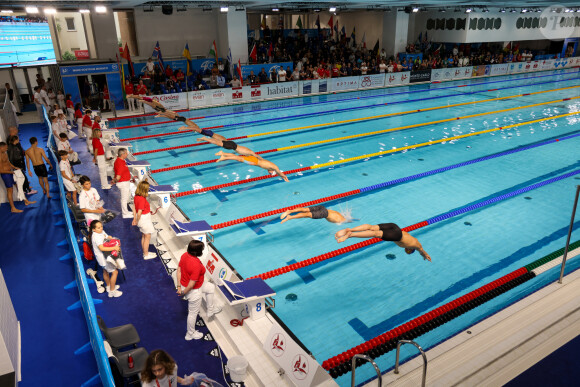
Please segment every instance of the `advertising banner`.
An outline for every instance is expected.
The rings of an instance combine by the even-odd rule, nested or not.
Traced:
[[[293,72],[293,62],[283,62],[281,63],[269,63],[250,65],[241,65],[242,71],[242,75],[245,80],[250,74],[250,71],[254,71],[254,74],[257,75],[260,73],[262,68],[264,68],[269,77],[273,68],[277,73],[280,68],[287,70],[288,66]],[[237,63],[234,67],[234,73],[237,74]]]
[[[385,85],[388,86],[393,86],[400,85],[409,84],[410,80],[410,72],[406,71],[408,72],[392,73],[388,73],[386,76],[385,81]]]
[[[471,66],[465,66],[467,67],[456,68],[454,74],[453,79],[463,79],[470,78],[472,77],[473,67]]]
[[[501,64],[495,64],[491,65],[490,75],[503,75],[507,74],[508,70],[508,65],[507,63],[503,63]]]
[[[152,99],[162,104],[168,109],[173,110],[180,110],[188,108],[187,97],[188,99],[187,93],[175,93],[173,94],[167,94],[155,95],[151,96]],[[144,104],[145,112],[149,114],[156,111],[148,105]]]
[[[318,89],[320,90],[317,92],[321,93],[325,93],[329,91],[328,88],[328,81],[325,79],[322,79],[318,80],[319,84]]]
[[[62,76],[70,76],[92,74],[109,73],[114,72],[118,72],[119,70],[117,63],[112,63],[108,64],[99,64],[76,66],[64,66],[60,67],[60,71]]]
[[[332,78],[328,80],[329,87],[329,91],[335,91],[354,90],[358,89],[359,85],[359,76],[355,77],[344,77]]]
[[[310,386],[318,368],[319,364],[298,345],[292,339],[277,323],[273,323],[269,333],[263,344],[263,348],[278,365],[285,371],[285,375],[298,387],[306,387]]]
[[[476,66],[473,66],[472,71],[472,76],[481,76],[490,75],[491,67],[491,65],[480,65]]]
[[[300,82],[299,83],[299,91],[300,95],[304,95],[317,94],[319,91],[319,80],[317,79],[315,80],[308,80]]]
[[[207,90],[208,97],[212,104],[216,105],[229,103],[231,102],[231,89],[227,88],[227,89],[222,88],[220,89]]]
[[[189,107],[201,107],[211,105],[211,90],[202,90],[196,91],[188,92]],[[230,89],[220,89],[223,90],[232,90]],[[231,98],[231,91],[229,94]]]
[[[431,81],[434,82],[439,82],[452,79],[453,76],[455,72],[455,68],[443,68],[439,69],[435,69],[431,70]]]
[[[366,88],[374,88],[383,87],[385,84],[385,77],[386,75],[384,73],[382,74],[363,75],[359,77],[359,88],[363,89]]]
[[[262,97],[264,99],[286,97],[295,96],[299,95],[298,81],[293,81],[291,82],[285,82],[279,83],[265,84],[261,85]]]
[[[525,62],[518,62],[516,63],[509,63],[508,68],[508,73],[511,74],[516,73],[520,73],[525,71]]]
[[[570,62],[570,59],[568,58],[565,58],[561,59],[556,59],[553,64],[554,68],[555,69],[559,69],[567,67]]]
[[[251,87],[247,86],[243,86],[245,87],[237,88],[232,88],[227,90],[231,90],[231,103],[251,101]]]
[[[410,74],[410,83],[425,82],[427,82],[431,80],[431,69],[427,70],[413,71]]]

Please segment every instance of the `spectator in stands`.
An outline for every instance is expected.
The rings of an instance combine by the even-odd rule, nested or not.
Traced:
[[[206,300],[207,312],[208,319],[212,319],[213,315],[221,312],[221,307],[214,305],[214,285],[204,281],[205,268],[199,258],[203,255],[204,246],[203,242],[197,240],[193,240],[188,243],[187,251],[181,256],[177,272],[178,287],[177,292],[178,296],[183,297],[188,302],[187,332],[184,340],[201,339],[204,335],[196,329],[197,316],[200,310],[202,297]]]
[[[75,205],[78,205],[77,196],[77,191],[75,186],[76,180],[69,159],[68,161],[69,153],[65,150],[59,150],[58,154],[60,158],[59,167],[63,180],[64,186],[67,192],[66,195],[69,200],[72,200]]]
[[[258,73],[259,83],[268,83],[268,75],[265,70],[266,69],[262,67],[262,68],[259,74]]]
[[[184,72],[180,69],[177,69],[176,73],[175,74],[175,78],[177,82],[181,82],[185,81],[185,76]]]
[[[36,82],[38,86],[39,87],[40,87],[44,86],[46,82],[45,81],[41,74],[36,74]]]
[[[225,67],[221,60],[218,63],[218,70],[221,74],[222,72],[223,74]]]
[[[127,208],[131,197],[130,186],[131,174],[126,163],[126,160],[128,156],[128,152],[126,148],[120,148],[118,151],[118,156],[114,164],[114,172],[113,185],[115,183],[120,192],[121,209],[123,218],[134,218],[133,213]]]
[[[15,207],[13,199],[13,187],[15,183],[14,178],[15,171],[19,169],[10,163],[9,158],[7,153],[8,147],[5,142],[0,142],[0,175],[5,185],[7,193],[7,197],[9,204],[11,208],[11,212],[15,213],[19,213],[24,212]],[[25,205],[32,204],[36,202],[30,202],[25,197]]]
[[[184,385],[191,385],[194,381],[190,378],[185,379],[178,376],[177,365],[171,356],[166,352],[162,350],[154,350],[149,355],[145,363],[145,366],[140,375],[141,385],[143,387],[176,387],[178,383]]]
[[[165,69],[165,74],[167,78],[168,76],[168,78],[172,76],[173,76],[173,70],[172,70],[170,65],[168,64]]]
[[[92,147],[94,151],[93,154],[93,161],[98,167],[101,185],[101,189],[107,190],[111,188],[107,178],[107,163],[105,157],[105,150],[100,138],[101,137],[101,133],[100,129],[95,129],[92,133]]]
[[[286,75],[287,75],[285,70],[281,67],[280,68],[278,71],[278,82],[285,82],[286,80]]]
[[[146,74],[153,78],[154,75],[154,65],[155,65],[152,58],[150,57],[147,62],[146,65]]]
[[[273,83],[277,83],[278,81],[278,73],[275,67],[273,67],[271,68],[270,77],[270,81]]]
[[[250,84],[255,85],[259,83],[258,81],[258,77],[254,74],[253,70],[251,70],[249,75],[248,76],[247,80],[248,84]]]
[[[132,96],[134,94],[134,90],[133,85],[128,78],[125,82],[125,92],[127,96],[127,102],[130,112],[137,110],[137,106],[136,106],[134,98],[128,96]]]
[[[134,208],[132,226],[138,226],[142,236],[141,241],[141,245],[144,259],[149,259],[154,258],[158,255],[152,252],[149,252],[149,247],[151,235],[156,231],[151,220],[151,214],[150,205],[147,199],[149,191],[149,182],[146,180],[142,180],[137,187],[134,198]]]
[[[25,151],[26,158],[27,162],[27,168],[30,176],[32,177],[32,171],[29,163],[32,162],[33,169],[39,180],[39,183],[42,189],[44,194],[50,199],[50,189],[48,181],[48,172],[44,160],[48,163],[51,170],[53,168],[51,163],[43,149],[38,147],[38,141],[36,137],[31,137],[30,139],[31,147]]]
[[[212,75],[216,75],[216,77],[219,73],[219,71],[217,65],[217,64],[214,63],[212,67],[211,74]]]
[[[233,88],[236,88],[241,87],[241,83],[239,79],[238,79],[236,75],[234,75],[232,79],[229,83]]]
[[[112,257],[105,259],[103,252],[110,252],[114,251],[121,252],[121,247],[118,245],[109,247],[105,246],[106,242],[112,238],[103,230],[103,223],[98,220],[95,220],[90,223],[89,239],[91,243],[96,260],[103,270],[103,278],[106,284],[106,289],[110,298],[120,297],[122,293],[119,289],[119,285],[116,285],[117,275],[118,277],[118,268],[115,261]]]
[[[217,78],[217,86],[220,88],[226,87],[225,86],[226,81],[224,76],[220,73]]]
[[[58,151],[65,151],[68,155],[68,159],[71,164],[79,164],[81,163],[79,159],[78,153],[76,152],[72,149],[66,133],[60,133],[57,142],[57,147]]]
[[[219,73],[216,75],[212,74],[210,77],[210,86],[212,89],[217,88],[217,80]]]
[[[137,88],[137,94],[141,96],[142,97],[146,96],[148,93],[147,87],[144,85],[143,80],[139,80],[139,84]],[[143,104],[141,101],[140,106],[140,108],[143,108]]]

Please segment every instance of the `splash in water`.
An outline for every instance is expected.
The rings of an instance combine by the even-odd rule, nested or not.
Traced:
[[[353,218],[352,213],[352,209],[346,204],[344,204],[344,208],[342,204],[338,206],[340,207],[338,212],[345,218],[345,222],[339,223],[341,224],[346,223],[350,223],[358,219]]]

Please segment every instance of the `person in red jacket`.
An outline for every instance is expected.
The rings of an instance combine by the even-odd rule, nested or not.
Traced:
[[[132,83],[127,79],[125,85],[125,92],[127,96],[127,101],[129,109],[132,113],[135,107],[135,111],[136,109],[134,98],[128,96],[134,94],[134,88]]]
[[[141,97],[145,97],[148,93],[147,87],[144,84],[142,80],[140,80],[137,89],[137,94],[141,96]],[[139,104],[139,108],[143,108],[143,103],[144,102],[140,101],[137,103]]]
[[[100,139],[101,131],[98,129],[94,129],[92,136],[92,144],[94,152],[93,161],[98,166],[101,184],[101,189],[110,189],[111,187],[108,182],[107,175],[107,164],[105,158],[105,152],[104,147]]]

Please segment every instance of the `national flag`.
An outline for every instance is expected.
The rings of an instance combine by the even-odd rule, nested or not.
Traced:
[[[124,86],[125,84],[123,67],[120,62],[120,60],[118,54],[119,53],[116,53],[116,57],[117,65],[119,70],[119,74],[121,78],[121,82],[122,88],[123,98],[125,97],[125,93]]]
[[[252,59],[253,63],[257,63],[257,50],[255,42],[250,53],[250,58]]]
[[[272,57],[274,52],[273,47],[273,45],[271,41],[269,46],[268,53],[268,57]]]
[[[266,28],[266,22],[265,15],[263,15],[261,23],[261,28],[264,29]]]
[[[320,29],[320,19],[318,14],[317,17],[317,19],[316,20],[315,25],[319,31]]]
[[[418,37],[417,42],[420,44],[422,41],[422,33],[421,31]]]
[[[299,17],[297,21],[296,26],[298,26],[299,29],[302,29],[303,27],[301,19],[301,15],[299,15]]]
[[[511,49],[511,40],[504,48],[505,51],[510,51]]]
[[[239,79],[240,81],[242,87],[243,85],[243,80],[242,73],[241,62],[239,58],[238,62],[238,66],[237,70]]]
[[[339,29],[338,31],[338,17],[334,25],[334,30],[336,34],[337,42],[339,37],[338,33]]]
[[[363,36],[361,42],[363,48],[366,48],[366,30],[363,34]]]
[[[426,30],[425,35],[425,37],[424,42],[427,43],[428,41],[428,33]]]
[[[343,26],[341,30],[341,35],[343,36],[347,35],[346,34],[345,26]]]
[[[351,34],[352,45],[355,46],[356,46],[356,42],[355,27],[353,27],[353,30]]]
[[[329,20],[328,24],[330,28],[330,32],[332,36],[333,33],[333,27],[334,25],[333,20],[333,16],[332,14]]]
[[[379,49],[379,39],[377,39],[377,41],[373,48],[374,56],[377,56]]]
[[[186,43],[185,47],[182,54],[186,59],[187,66],[187,70],[186,75],[188,76],[192,75],[190,64],[191,59],[191,55],[188,47],[188,43]]]
[[[440,44],[439,46],[433,53],[434,56],[439,56],[441,49],[443,45],[444,44]]]
[[[134,76],[134,71],[133,64],[131,60],[128,44],[126,42],[122,55],[122,57],[128,61],[129,73],[132,79]]]
[[[217,51],[217,47],[215,41],[216,40],[214,40],[212,45],[208,54],[208,57],[212,57],[215,58],[216,64],[218,63]]]
[[[229,68],[229,75],[232,76],[233,74],[233,69],[234,63],[233,65],[233,60],[231,52],[231,48],[229,48],[229,52],[227,58],[227,60]]]
[[[157,58],[162,72],[166,71],[165,70],[162,56],[158,40],[156,43],[156,45],[152,54],[152,57],[156,57]]]

